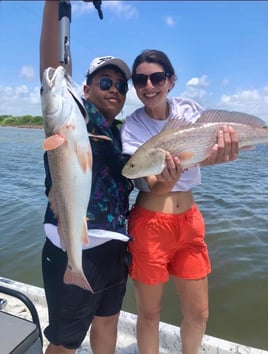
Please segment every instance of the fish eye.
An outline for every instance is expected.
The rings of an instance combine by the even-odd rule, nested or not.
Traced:
[[[135,166],[135,164],[133,163],[129,165],[131,166],[129,167],[134,168]]]

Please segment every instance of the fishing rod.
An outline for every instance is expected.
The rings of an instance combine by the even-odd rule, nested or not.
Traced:
[[[71,12],[71,4],[70,0],[60,0],[59,3],[59,12],[58,10],[59,16],[58,15],[59,25],[59,63],[63,64],[68,64],[70,60],[70,34]],[[102,0],[93,0],[93,4],[97,11],[98,15],[101,20],[103,19],[103,13],[101,9]]]
[[[59,21],[59,63],[61,63],[68,64],[70,60],[70,34],[71,12],[71,5],[70,0],[60,0],[59,3],[58,19]]]
[[[101,7],[102,1],[97,0],[93,0],[93,4],[96,9],[98,13],[99,18],[102,20],[103,18],[103,13],[101,9]]]

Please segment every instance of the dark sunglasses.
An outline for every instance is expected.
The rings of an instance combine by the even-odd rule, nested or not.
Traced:
[[[142,88],[146,86],[148,80],[149,78],[153,86],[158,87],[160,87],[164,85],[166,81],[166,78],[171,76],[171,74],[164,72],[156,72],[149,75],[141,74],[136,74],[132,76],[132,80],[135,87]]]
[[[102,77],[99,82],[94,82],[92,83],[99,86],[101,90],[106,91],[108,90],[114,85],[118,91],[121,95],[126,95],[126,94],[128,90],[128,86],[127,82],[121,81],[119,80],[115,82],[110,78],[108,78]]]

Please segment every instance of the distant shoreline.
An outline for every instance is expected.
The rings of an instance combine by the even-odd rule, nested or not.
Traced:
[[[42,129],[44,128],[43,125],[0,125],[0,129],[2,126],[3,128],[7,127],[11,128],[9,127],[14,128],[20,128],[35,129]]]

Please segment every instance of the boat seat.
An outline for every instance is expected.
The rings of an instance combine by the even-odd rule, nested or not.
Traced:
[[[0,292],[16,298],[25,304],[31,315],[33,321],[30,321],[7,312],[0,310],[0,332],[1,354],[42,354],[43,341],[39,318],[36,308],[30,299],[22,293],[16,290],[8,288],[9,287],[0,286]]]

